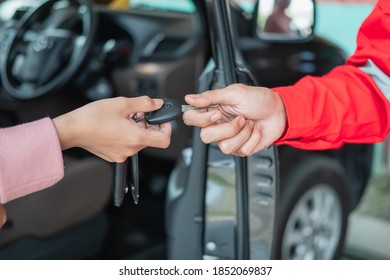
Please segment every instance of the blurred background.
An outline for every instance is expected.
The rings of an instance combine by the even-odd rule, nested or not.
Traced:
[[[15,102],[4,94],[0,103],[3,113],[1,127],[13,123],[3,121],[10,119],[10,110],[20,111],[22,122],[38,116],[34,114],[26,117],[24,112],[46,112],[47,108],[55,109],[51,103],[67,105],[60,110],[66,110],[95,99],[112,96],[115,82],[120,82],[117,90],[119,94],[128,95],[145,92],[168,97],[181,98],[184,92],[193,92],[199,74],[203,67],[203,44],[198,43],[199,51],[198,56],[169,52],[186,40],[193,37],[191,27],[202,36],[195,19],[191,15],[197,8],[189,1],[167,0],[94,0],[103,6],[108,4],[110,9],[101,14],[101,33],[93,51],[96,59],[86,65],[90,75],[81,76],[77,83],[85,92],[85,96],[70,96],[66,90],[59,101],[51,97],[38,102]],[[62,183],[62,189],[77,193],[77,200],[73,194],[68,197],[61,193],[61,187],[51,189],[47,192],[59,192],[56,200],[46,205],[50,211],[41,206],[43,214],[59,208],[67,209],[70,200],[74,210],[70,215],[84,221],[83,215],[99,213],[85,225],[81,224],[77,230],[63,233],[70,243],[58,242],[53,238],[53,246],[62,252],[68,251],[75,258],[128,259],[161,259],[165,257],[165,230],[164,226],[165,194],[168,177],[183,146],[187,144],[183,125],[172,146],[178,148],[162,154],[155,150],[148,150],[141,157],[142,207],[136,206],[129,200],[120,208],[113,207],[110,200],[112,166],[90,157],[81,151],[72,151],[68,156],[66,162],[68,176]],[[390,259],[390,243],[386,241],[390,233],[390,144],[387,140],[374,146],[374,157],[369,183],[360,202],[348,220],[347,235],[343,252],[343,259]],[[348,55],[354,52],[356,45],[356,35],[359,27],[375,5],[376,0],[316,0],[316,16],[315,33],[338,46]],[[122,21],[132,27],[142,23],[156,33],[169,34],[165,37],[157,36],[151,39],[161,40],[156,53],[144,54],[135,50],[141,49],[133,42],[148,42],[137,29],[122,29],[118,27]],[[37,222],[38,228],[53,227],[57,218],[53,214],[53,222],[47,217],[36,221],[25,216],[26,210],[22,210],[20,214],[27,224]],[[106,234],[108,238],[100,255],[87,256],[74,254],[83,246],[88,250],[103,242]],[[253,13],[255,0],[230,0],[249,13]],[[122,64],[131,54],[136,54],[141,58],[139,63],[130,67]],[[46,201],[43,192],[24,199],[35,207],[38,201]],[[92,207],[98,200],[111,220]],[[6,248],[0,248],[0,258],[10,258]],[[288,71],[277,68],[274,75],[279,78]],[[7,19],[11,14],[6,9],[2,9],[1,18]],[[14,247],[26,257],[26,246],[22,243],[23,247]],[[96,241],[89,238],[92,229],[103,234],[95,235]],[[17,223],[13,224],[11,218],[7,230],[17,229]],[[127,22],[126,13],[135,10],[131,21]],[[30,247],[32,252],[43,246],[39,242]],[[283,57],[287,48],[281,47],[277,56]],[[4,30],[14,30],[5,19]],[[14,209],[24,209],[17,204],[24,202],[20,200],[14,203]],[[36,1],[12,0],[13,4],[20,2],[34,3]],[[181,21],[177,19],[182,17],[187,25],[183,29]],[[325,52],[324,56],[328,58],[335,54]],[[260,71],[264,60],[258,59]],[[344,173],[343,177],[360,175]],[[113,42],[117,43],[115,48],[109,49]],[[99,57],[104,57],[105,61],[98,61]],[[94,97],[91,93],[103,93]],[[167,27],[162,28],[161,22],[165,23]],[[79,189],[78,184],[87,186]],[[67,255],[57,257],[69,258]],[[271,56],[260,54],[266,58]],[[176,12],[168,13],[171,9]],[[185,73],[186,78],[180,77]]]

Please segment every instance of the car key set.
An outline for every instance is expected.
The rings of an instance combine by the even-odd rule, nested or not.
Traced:
[[[114,168],[114,192],[113,197],[114,205],[120,207],[126,194],[129,190],[129,186],[135,204],[138,204],[139,196],[139,185],[138,162],[138,152],[122,163],[115,163]],[[189,105],[181,105],[177,100],[166,98],[161,98],[164,102],[163,106],[159,109],[155,111],[144,113],[144,115],[136,119],[135,115],[131,118],[136,122],[137,122],[143,119],[149,124],[160,124],[174,120],[184,112],[190,110],[194,110],[212,108],[218,107],[218,105],[212,105],[206,108],[199,108]]]

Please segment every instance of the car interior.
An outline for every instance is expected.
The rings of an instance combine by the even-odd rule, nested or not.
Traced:
[[[13,96],[1,86],[0,105],[1,126],[5,127],[34,120],[46,116],[54,117],[95,100],[121,95],[129,97],[144,95],[152,97],[169,97],[183,102],[183,93],[195,92],[198,77],[205,63],[204,27],[194,6],[187,7],[188,12],[161,9],[142,3],[133,3],[132,7],[111,8],[108,3],[92,3],[94,31],[92,35],[93,39],[86,54],[72,76],[65,82],[42,94],[34,95],[41,87],[38,82],[31,95],[27,94],[20,76],[37,73],[37,69],[32,69],[36,64],[25,61],[37,57],[19,52],[18,48],[27,43],[20,37],[20,43],[15,40],[9,41],[20,29],[19,24],[28,13],[47,1],[2,1],[1,6],[0,40],[2,49],[7,48],[9,43],[15,45],[13,58],[0,58],[7,69],[11,91],[16,92]],[[159,248],[164,241],[163,208],[167,175],[190,137],[191,129],[183,124],[180,119],[174,122],[172,143],[167,150],[147,149],[140,154],[140,204],[135,206],[129,197],[120,208],[112,206],[112,165],[79,149],[72,149],[64,152],[66,174],[64,179],[54,187],[7,203],[8,223],[0,233],[0,258],[130,258],[138,254],[148,254],[144,247],[150,247],[151,252],[163,258],[163,248]],[[77,10],[77,1],[59,1],[52,9],[52,15],[46,19],[35,19],[31,26],[27,24],[23,31],[42,30],[45,23],[49,28],[68,29],[77,34],[83,34],[82,16],[77,21],[71,20]],[[46,56],[39,61],[41,67],[45,67]],[[46,80],[48,84],[55,74]],[[18,90],[24,94],[18,95]]]

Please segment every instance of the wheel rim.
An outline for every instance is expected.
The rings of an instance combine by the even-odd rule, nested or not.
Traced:
[[[300,198],[292,210],[287,222],[284,232],[281,251],[283,259],[332,259],[334,255],[340,239],[342,226],[342,210],[340,198],[332,186],[325,184],[320,184],[313,187]]]

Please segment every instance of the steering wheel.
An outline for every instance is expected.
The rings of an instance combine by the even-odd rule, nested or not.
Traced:
[[[70,81],[85,60],[91,48],[96,32],[96,16],[88,0],[48,0],[25,14],[16,28],[4,49],[3,55],[0,59],[0,72],[4,88],[12,97],[19,99],[32,99],[52,92]]]

